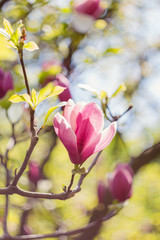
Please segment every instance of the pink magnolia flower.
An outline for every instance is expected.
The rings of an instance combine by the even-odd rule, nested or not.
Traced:
[[[103,181],[99,181],[98,184],[97,190],[98,200],[99,198],[99,203],[103,203],[105,199],[107,190],[107,187]]]
[[[76,32],[83,33],[83,34],[89,31],[95,20],[95,19],[99,18],[102,13],[103,13],[105,9],[101,7],[101,5],[100,0],[77,0],[73,6],[74,6],[74,12],[73,16],[72,25]]]
[[[115,169],[112,175],[109,179],[109,188],[112,195],[112,196],[120,202],[126,201],[125,200],[130,198],[132,194],[132,188],[133,176],[133,172],[131,168],[128,164],[118,164]]]
[[[40,172],[39,165],[36,163],[32,161],[33,162],[30,162],[29,166],[29,170],[28,174],[29,180],[35,184],[36,185],[40,179]]]
[[[93,17],[93,18],[97,18],[100,17],[100,16],[104,10],[101,6],[100,4],[100,0],[80,0],[76,1],[76,2],[74,6],[75,11],[79,13],[89,15]]]
[[[75,164],[82,164],[88,158],[93,154],[100,151],[106,147],[112,140],[116,132],[116,122],[112,123],[109,127],[103,130],[104,121],[102,113],[97,104],[93,102],[87,104],[80,102],[76,104],[71,100],[69,100],[66,106],[65,105],[63,116],[61,114],[57,113],[54,118],[53,123],[55,131],[58,136],[67,150],[70,158],[71,162]]]
[[[67,88],[60,94],[59,94],[58,98],[59,96],[60,101],[69,101],[67,100],[72,99],[71,93],[70,92],[70,88],[69,90],[70,86],[70,83],[68,79],[61,74],[57,74],[56,77],[55,85]]]
[[[9,90],[11,90],[14,88],[13,84],[13,80],[11,74],[8,72],[4,72],[1,68],[0,70],[0,98],[3,98]]]

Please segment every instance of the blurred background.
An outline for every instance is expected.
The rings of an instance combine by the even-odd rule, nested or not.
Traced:
[[[68,201],[26,199],[16,195],[10,197],[9,229],[12,234],[49,233],[59,229],[63,231],[80,227],[86,224],[94,208],[98,205],[97,192],[97,181],[106,179],[106,174],[112,171],[118,162],[130,162],[133,157],[137,157],[146,149],[153,146],[160,141],[160,54],[160,0],[116,0],[100,1],[105,10],[98,18],[94,19],[87,30],[83,28],[89,19],[82,21],[77,18],[74,7],[74,1],[64,0],[43,0],[39,1],[33,0],[0,0],[0,27],[3,28],[3,18],[7,19],[16,29],[16,24],[21,18],[27,30],[27,41],[35,41],[40,49],[31,53],[24,50],[24,58],[30,86],[38,91],[48,81],[54,81],[57,73],[62,73],[69,79],[71,95],[75,102],[82,101],[96,101],[100,106],[100,100],[95,98],[91,92],[80,88],[78,84],[87,84],[98,92],[106,91],[109,101],[109,105],[112,115],[117,116],[126,111],[129,105],[133,103],[133,108],[118,120],[118,133],[110,146],[104,150],[96,166],[83,183],[82,191]],[[160,236],[160,191],[159,178],[160,174],[159,157],[157,153],[149,164],[145,164],[135,175],[133,196],[119,214],[104,224],[99,234],[95,239],[103,240],[129,240],[133,239],[158,240]],[[37,181],[30,178],[27,170],[20,180],[20,186],[24,189],[37,190],[43,192],[49,192],[58,193],[62,192],[62,187],[69,184],[72,166],[66,151],[61,142],[56,138],[52,125],[53,115],[48,120],[46,128],[41,134],[39,143],[33,154],[31,161],[37,166],[41,166],[41,179]],[[12,174],[15,168],[19,168],[23,160],[29,141],[28,115],[23,104],[13,104],[7,109],[8,119],[5,108],[0,107],[0,153],[4,154],[8,142],[12,133],[12,127],[16,122],[15,133],[19,142],[9,153],[9,167]],[[14,92],[25,93],[23,76],[16,51],[3,46],[3,39],[0,35],[0,68],[11,73],[14,80]],[[36,110],[36,118],[38,126],[43,125],[45,112],[59,100],[54,98],[41,104]],[[4,210],[4,197],[0,195],[0,233],[3,233],[2,229]],[[115,98],[110,98],[120,84],[125,84],[127,90],[120,92]],[[1,166],[0,171],[0,186],[4,187],[5,170]],[[91,163],[93,156],[83,164],[86,169]],[[0,99],[0,104],[3,105],[4,99]],[[58,239],[70,239],[65,236]],[[110,123],[106,119],[105,126]]]

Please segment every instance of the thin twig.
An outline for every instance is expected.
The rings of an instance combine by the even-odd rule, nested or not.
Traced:
[[[32,137],[31,139],[30,146],[27,152],[24,160],[19,171],[16,175],[12,183],[13,186],[16,186],[19,180],[26,168],[31,155],[38,141],[38,137]]]
[[[85,177],[87,176],[92,169],[96,163],[102,151],[99,152],[96,156],[92,163],[86,172],[86,173],[81,175],[79,179],[78,183],[74,190],[73,190],[69,192],[63,192],[59,194],[47,193],[33,192],[29,191],[25,191],[21,189],[17,186],[17,183],[22,174],[22,173],[24,170],[31,153],[31,151],[26,152],[30,155],[27,155],[26,153],[26,161],[23,163],[21,168],[18,173],[15,177],[12,183],[8,187],[1,189],[0,190],[0,195],[9,194],[9,195],[16,194],[17,194],[24,197],[36,198],[49,199],[53,199],[64,200],[68,199],[72,197],[81,190],[81,186]],[[72,176],[71,181],[69,188],[71,187],[73,183],[74,177],[73,178]],[[34,144],[33,146],[31,143],[30,148],[34,149]],[[23,166],[24,164],[24,168]]]
[[[80,189],[81,186],[85,177],[87,176],[94,166],[96,164],[99,157],[102,152],[101,150],[100,153],[99,151],[94,160],[88,169],[87,171],[86,169],[86,173],[81,175],[81,176],[78,182],[76,189]]]
[[[76,174],[72,174],[71,180],[69,185],[68,188],[67,192],[70,192],[70,190],[73,184],[75,175]]]
[[[20,178],[24,172],[26,168],[32,153],[39,139],[37,135],[36,127],[34,119],[34,115],[35,111],[30,107],[30,128],[32,135],[30,145],[28,151],[26,153],[25,158],[22,164],[18,173],[16,174],[14,179],[12,183],[12,186],[16,186]],[[21,64],[24,76],[25,83],[27,91],[27,92],[30,96],[30,91],[29,87],[28,80],[26,72],[25,67],[23,60],[23,49],[19,49],[18,53],[19,53],[20,62]]]
[[[19,57],[22,69],[24,77],[26,87],[28,95],[30,95],[30,92],[28,80],[26,72],[24,63],[23,58],[23,49],[21,49],[17,52],[19,53]]]
[[[7,239],[10,240],[32,240],[39,239],[52,238],[56,238],[62,236],[69,236],[78,234],[88,230],[95,227],[97,225],[98,225],[103,222],[108,220],[114,216],[116,215],[116,211],[111,211],[104,217],[95,221],[95,222],[90,223],[84,227],[69,231],[64,232],[60,232],[58,231],[54,233],[48,234],[41,234],[25,235],[13,237],[11,236]],[[5,238],[3,237],[1,237],[0,240],[5,240]]]

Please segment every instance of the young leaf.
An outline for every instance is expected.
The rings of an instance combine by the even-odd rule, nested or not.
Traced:
[[[52,93],[47,96],[47,98],[59,95],[61,93],[65,90],[63,89],[67,89],[65,87],[57,86],[56,85],[53,89]]]
[[[53,91],[54,86],[52,82],[49,83],[39,91],[38,101],[39,100],[40,102],[41,98],[43,98],[48,95]]]
[[[10,40],[17,46],[18,46],[18,42],[21,34],[20,29],[18,29],[11,35],[11,39]]]
[[[24,94],[20,95],[24,98],[24,102],[25,101],[34,109],[33,103],[30,96],[27,94]]]
[[[50,84],[48,84],[44,89],[43,87],[43,91],[41,90],[38,97],[38,101],[37,105],[41,102],[48,98],[53,97],[60,94],[61,93],[62,93],[65,88],[63,87],[57,86],[53,87],[53,83],[52,85]],[[50,87],[52,88],[49,88]]]
[[[107,97],[107,93],[106,92],[102,90],[100,93],[100,98],[101,100]]]
[[[9,99],[9,101],[13,103],[17,103],[25,101],[23,97],[21,95],[16,94],[12,95]]]
[[[1,34],[6,38],[8,39],[6,40],[10,40],[10,35],[2,28],[0,28],[0,34]]]
[[[65,106],[66,104],[66,102],[62,102],[60,103],[56,106],[50,108],[47,113],[45,119],[45,121],[43,127],[44,127],[49,117],[53,111],[59,107]]]
[[[29,42],[23,45],[25,46],[22,48],[24,48],[29,51],[39,50],[37,49],[39,49],[36,43],[32,41],[30,42]]]
[[[127,88],[126,88],[125,84],[121,84],[116,91],[112,94],[111,98],[112,98],[116,96],[122,91],[126,91]]]
[[[96,96],[97,98],[98,96],[99,95],[95,89],[90,86],[86,84],[78,84],[78,88],[79,87],[90,92]]]
[[[4,26],[6,31],[9,35],[10,37],[13,33],[13,30],[11,25],[9,21],[4,18],[3,21]]]
[[[37,102],[37,97],[36,92],[33,88],[31,93],[32,97],[32,100],[34,104],[35,106]]]

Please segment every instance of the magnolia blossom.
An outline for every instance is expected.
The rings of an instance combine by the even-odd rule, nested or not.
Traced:
[[[65,87],[66,89],[60,94],[59,94],[58,98],[59,96],[60,101],[67,101],[72,98],[70,91],[70,84],[68,79],[61,74],[57,74],[56,76],[55,85],[62,86],[60,87]]]
[[[82,33],[86,33],[90,28],[94,22],[94,20],[98,18],[104,12],[104,8],[101,7],[100,0],[77,0],[74,5],[74,11],[72,25],[76,31]]]
[[[13,84],[13,80],[11,74],[8,72],[4,72],[1,68],[0,70],[0,99],[4,97],[8,91],[13,89],[14,88]]]
[[[108,190],[107,186],[106,185],[103,181],[100,181],[98,182],[97,193],[99,201],[99,203],[103,203],[105,199],[106,195],[106,193]]]
[[[131,168],[128,164],[118,164],[115,169],[113,173],[110,177],[109,180],[109,188],[112,195],[112,196],[120,202],[126,201],[125,200],[130,198],[132,194],[132,186],[133,176],[133,172]]]
[[[87,104],[82,102],[74,104],[73,100],[69,100],[66,106],[65,105],[63,116],[61,114],[57,113],[54,118],[53,123],[55,131],[58,136],[67,150],[70,158],[71,162],[75,164],[81,164],[89,158],[93,154],[100,151],[110,144],[116,132],[116,122],[114,122],[107,128],[103,130],[104,121],[102,113],[97,104],[93,102]]]
[[[94,18],[99,18],[102,13],[103,11],[104,13],[104,8],[101,7],[100,0],[79,0],[75,2],[74,8],[77,13],[79,13],[89,15],[93,17]]]
[[[29,170],[28,174],[29,180],[35,184],[36,186],[37,184],[37,183],[40,179],[40,169],[38,164],[32,161],[33,162],[30,162],[29,166]]]

